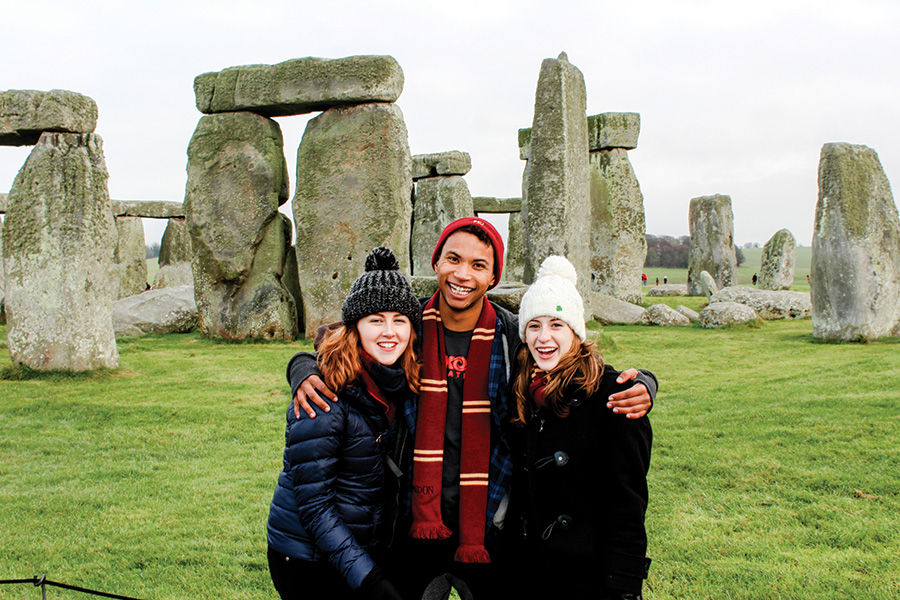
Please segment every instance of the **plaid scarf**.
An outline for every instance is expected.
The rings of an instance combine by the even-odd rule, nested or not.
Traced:
[[[410,536],[420,539],[446,539],[452,534],[441,519],[440,507],[442,486],[444,432],[447,406],[447,362],[442,323],[437,305],[438,291],[425,306],[422,319],[424,360],[413,457],[412,506],[413,521]],[[454,558],[459,563],[489,563],[491,558],[484,546],[485,518],[488,491],[491,411],[488,370],[479,368],[468,371],[463,393],[462,424],[462,443],[460,463],[460,543]],[[473,331],[468,356],[469,365],[490,365],[497,313],[485,297],[480,317]]]

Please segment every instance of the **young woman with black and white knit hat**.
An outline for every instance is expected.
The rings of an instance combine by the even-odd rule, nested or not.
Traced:
[[[400,598],[389,577],[378,565],[384,537],[386,490],[397,478],[385,476],[393,458],[385,452],[397,430],[396,412],[419,388],[419,365],[414,347],[420,306],[392,251],[378,247],[366,259],[365,272],[357,279],[343,305],[341,325],[329,331],[318,347],[318,365],[323,379],[341,400],[313,420],[305,412],[295,415],[292,404],[288,406],[283,466],[270,508],[268,524],[268,556],[271,575],[276,588],[283,599],[317,599],[367,598],[396,600]]]
[[[605,364],[595,344],[587,340],[583,302],[576,288],[576,271],[570,262],[561,256],[549,256],[543,263],[533,284],[521,299],[518,328],[525,343],[518,356],[518,374],[513,384],[517,412],[511,434],[515,469],[512,482],[510,513],[506,527],[507,541],[514,554],[509,580],[516,589],[510,591],[510,598],[638,599],[650,561],[646,556],[647,538],[643,521],[648,501],[646,477],[650,460],[652,433],[648,418],[629,419],[607,408],[608,397],[626,386],[616,382],[619,373]]]

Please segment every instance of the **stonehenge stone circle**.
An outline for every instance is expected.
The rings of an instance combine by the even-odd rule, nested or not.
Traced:
[[[701,295],[700,273],[705,270],[711,274],[719,288],[727,287],[733,285],[736,268],[736,261],[734,247],[734,228],[731,198],[726,195],[713,195],[694,198],[690,201],[689,224],[691,243],[687,287],[689,295]]]
[[[194,87],[197,108],[201,113],[210,114],[240,111],[249,111],[266,116],[285,116],[303,114],[339,106],[378,102],[391,103],[397,100],[403,88],[403,71],[392,56],[352,56],[338,59],[327,59],[311,57],[288,60],[274,65],[255,65],[231,67],[218,72],[203,73],[195,78]]]
[[[363,271],[365,257],[375,246],[384,245],[395,251],[402,270],[408,273],[410,266],[409,245],[412,213],[411,198],[412,190],[411,163],[406,126],[400,109],[394,104],[361,104],[356,106],[331,108],[309,121],[298,150],[296,190],[293,205],[300,287],[303,293],[304,323],[307,337],[312,337],[320,325],[340,320],[341,306],[352,284]]]
[[[290,221],[277,210],[288,198],[287,172],[280,126],[271,119],[249,112],[232,112],[201,117],[188,148],[188,175],[184,205],[193,251],[193,272],[200,331],[207,336],[234,339],[254,338],[291,340],[297,337],[295,305],[290,294],[281,283],[282,271],[291,240]]]
[[[552,254],[567,256],[577,272],[577,289],[586,298],[591,286],[589,253],[590,243],[590,202],[586,108],[586,93],[583,75],[563,53],[556,59],[545,59],[542,63],[535,96],[535,108],[528,159],[527,193],[523,199],[524,244],[525,248],[524,282],[531,283],[543,259]]]
[[[84,95],[69,91],[56,89],[48,91],[26,90],[9,90],[0,92],[0,146],[20,146],[36,144],[43,132],[94,133],[98,116],[97,106],[94,100]]]
[[[112,323],[112,292],[111,273],[116,234],[107,185],[108,175],[100,137],[96,134],[44,133],[16,177],[9,195],[3,234],[8,346],[12,362],[38,370],[61,370],[80,371],[118,367],[118,356]]]
[[[835,340],[867,340],[900,335],[900,221],[889,183],[875,150],[865,146],[842,143],[828,143],[821,150],[818,175],[819,194],[815,215],[810,280],[813,333],[815,338]]]
[[[114,200],[112,202],[112,209],[115,217],[136,217],[161,219],[165,218],[170,219],[185,219],[185,214],[182,202],[165,201],[123,200]]]
[[[4,296],[5,298],[4,268],[3,266],[4,262],[3,258],[2,237],[3,225],[0,222],[0,324],[6,324]]]
[[[113,290],[112,297],[113,301],[144,292],[147,286],[148,280],[145,239],[143,225],[141,218],[131,217],[114,218],[117,234],[113,260],[112,286]]]
[[[620,299],[637,304],[642,303],[642,290],[641,277],[647,251],[645,217],[642,193],[625,149],[618,148],[590,152],[589,162],[591,212],[590,253],[591,289]]]
[[[506,251],[506,256],[504,260],[504,268],[501,277],[501,281],[516,281],[521,282],[524,278],[524,226],[521,212],[510,212],[508,220],[508,229]]]
[[[450,176],[421,178],[416,181],[413,205],[413,217],[410,244],[410,250],[413,275],[434,275],[431,261],[432,255],[436,244],[444,227],[458,218],[474,216],[471,194],[464,178],[457,175]]]
[[[796,241],[792,233],[786,229],[781,229],[770,238],[763,247],[759,277],[757,283],[758,289],[771,290],[788,290],[793,283],[796,258]]]
[[[683,296],[688,295],[687,290],[687,284],[673,284],[662,284],[650,287],[647,293],[648,296]]]

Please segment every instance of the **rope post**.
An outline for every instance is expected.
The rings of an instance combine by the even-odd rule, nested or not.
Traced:
[[[42,593],[42,600],[46,600],[47,597],[46,592],[46,574],[42,574],[39,578],[36,574],[34,577],[34,583],[35,587],[40,586]]]

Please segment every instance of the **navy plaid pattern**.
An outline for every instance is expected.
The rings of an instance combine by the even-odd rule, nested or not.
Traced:
[[[492,405],[492,417],[493,425],[499,431],[503,431],[503,423],[507,421],[510,414],[505,363],[508,357],[504,354],[503,338],[507,333],[499,316],[496,324],[489,368],[489,394]],[[512,471],[512,462],[511,451],[502,434],[491,438],[497,442],[491,446],[489,473],[488,494],[486,516],[486,531],[490,531],[493,518],[505,493],[507,492]],[[406,402],[404,408],[404,418],[410,431],[411,440],[415,440],[418,396],[412,401]],[[403,514],[409,515],[411,500],[411,489],[403,497],[404,505],[402,509]],[[404,457],[404,463],[412,466],[411,455],[413,444],[408,444],[408,457]],[[421,319],[418,332],[420,340],[422,335]]]

